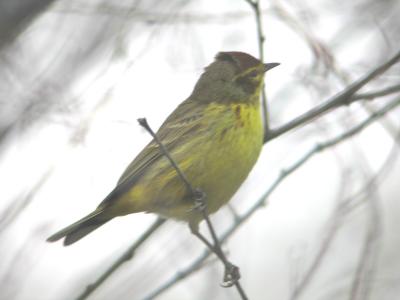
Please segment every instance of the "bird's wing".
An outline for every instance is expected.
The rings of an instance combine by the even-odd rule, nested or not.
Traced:
[[[192,101],[189,99],[179,105],[175,111],[166,119],[156,134],[159,139],[167,149],[170,152],[178,144],[184,143],[184,140],[193,136],[193,132],[199,131],[203,117],[204,105],[197,103],[194,106]],[[134,185],[136,181],[140,178],[148,167],[160,159],[163,155],[156,142],[153,139],[138,155],[130,164],[123,173],[119,180],[117,185],[111,193],[101,202],[100,206],[108,205],[112,203],[113,199],[117,199]]]

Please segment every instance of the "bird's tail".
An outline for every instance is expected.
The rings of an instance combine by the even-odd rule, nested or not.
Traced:
[[[64,241],[64,245],[67,246],[74,243],[104,224],[109,221],[113,217],[106,217],[102,209],[96,209],[96,210],[80,220],[59,231],[51,236],[46,240],[49,242],[54,242],[64,237],[65,237]]]

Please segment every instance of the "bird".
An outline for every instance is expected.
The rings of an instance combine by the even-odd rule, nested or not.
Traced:
[[[260,104],[260,93],[264,84],[264,76],[266,72],[279,65],[279,63],[265,63],[247,53],[235,51],[218,52],[212,63],[205,68],[189,97],[180,104],[166,119],[156,133],[158,139],[192,186],[200,189],[206,196],[206,206],[207,214],[213,214],[229,201],[244,181],[255,164],[262,149],[264,132]],[[71,245],[114,218],[140,212],[154,213],[164,218],[187,222],[192,230],[197,230],[204,216],[194,208],[193,196],[174,167],[164,154],[158,142],[153,138],[127,167],[119,179],[115,187],[104,199],[95,210],[76,222],[50,236],[47,241],[54,242],[64,238],[64,246]]]

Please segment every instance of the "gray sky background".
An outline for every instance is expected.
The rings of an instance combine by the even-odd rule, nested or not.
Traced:
[[[151,138],[136,122],[137,118],[146,117],[153,128],[157,128],[172,110],[189,95],[198,77],[219,51],[243,51],[258,56],[258,46],[254,16],[250,6],[244,0],[154,1],[55,1],[45,9],[46,1],[26,1],[0,2],[0,66],[0,182],[2,182],[0,212],[0,298],[16,300],[74,299],[109,266],[156,219],[153,215],[139,214],[116,219],[71,247],[46,243],[45,239],[57,230],[75,221],[93,209],[114,186],[124,168]],[[398,160],[399,108],[352,138],[315,156],[285,180],[269,198],[266,206],[258,210],[233,236],[225,246],[232,261],[240,267],[243,286],[251,299],[293,299],[293,292],[302,280],[333,230],[334,235],[318,268],[298,299],[395,299],[399,293],[400,265],[398,258],[400,239],[398,232],[400,164]],[[265,34],[264,61],[282,63],[266,76],[266,87],[272,128],[282,125],[325,100],[399,51],[400,24],[398,18],[400,7],[397,1],[376,1],[360,0],[343,3],[323,1],[261,1],[263,28]],[[265,192],[284,169],[293,165],[318,143],[329,140],[362,122],[369,114],[400,94],[393,94],[376,100],[338,109],[300,129],[284,135],[265,146],[256,166],[231,203],[237,214],[242,214]],[[126,263],[88,299],[143,299],[172,276],[189,265],[204,249],[183,224],[170,221],[136,252],[135,258]],[[158,299],[239,299],[235,290],[220,288],[223,270],[218,261],[210,259],[202,269],[161,295]],[[399,83],[399,66],[395,65],[386,73],[372,82],[363,91],[372,91]],[[228,207],[211,217],[219,233],[231,226],[234,219]]]

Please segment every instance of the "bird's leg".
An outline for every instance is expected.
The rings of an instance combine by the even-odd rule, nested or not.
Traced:
[[[203,214],[207,214],[206,195],[200,188],[197,188],[193,190],[194,205],[193,210],[195,210],[199,211]]]
[[[218,242],[218,246],[213,246],[198,230],[198,228],[194,229],[193,227],[189,225],[192,234],[194,235],[207,246],[209,250],[213,252],[223,263],[225,267],[225,271],[222,286],[225,287],[230,287],[234,285],[240,278],[240,275],[239,268],[228,261],[225,255],[221,249],[219,244]]]
[[[223,282],[221,285],[224,287],[230,287],[236,284],[240,278],[240,273],[238,267],[229,262],[222,250],[220,243],[217,237],[214,229],[211,223],[207,213],[206,198],[206,194],[200,189],[196,188],[194,193],[195,203],[194,209],[198,210],[202,213],[203,217],[206,222],[212,237],[214,245],[213,245],[199,232],[198,223],[189,223],[189,226],[192,234],[193,234],[200,240],[221,260],[225,267],[225,270]]]

